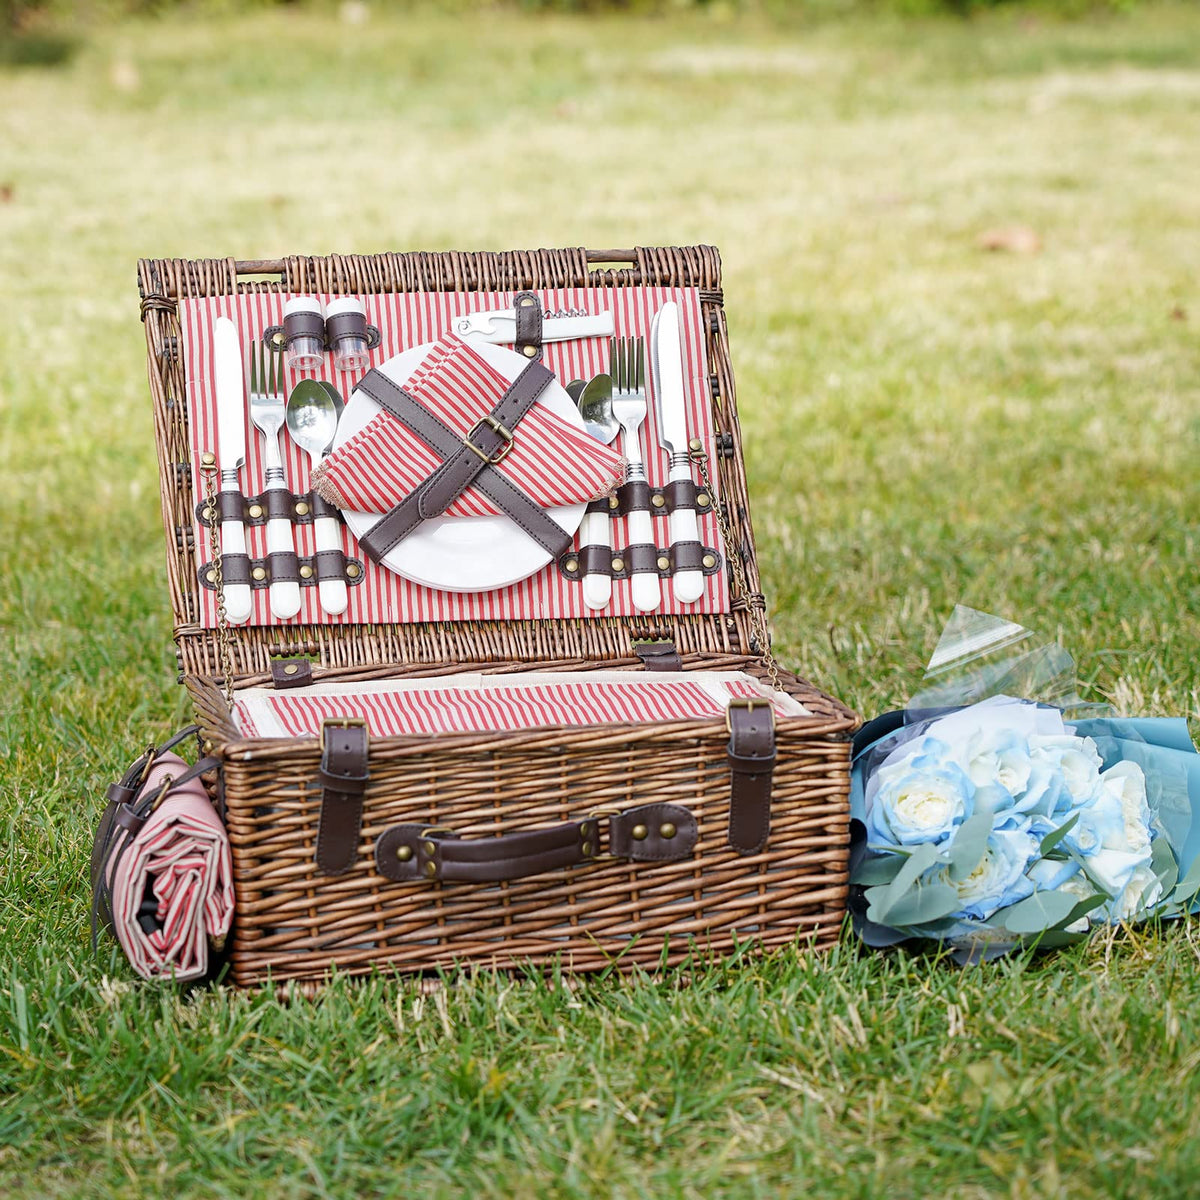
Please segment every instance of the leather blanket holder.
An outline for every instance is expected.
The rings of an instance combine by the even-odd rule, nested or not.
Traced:
[[[232,856],[237,907],[229,942],[230,982],[315,993],[332,972],[361,976],[381,969],[415,976],[457,965],[570,972],[654,970],[700,957],[791,947],[818,950],[839,938],[848,890],[850,738],[859,721],[847,707],[771,660],[752,533],[718,256],[711,246],[288,258],[273,262],[145,260],[139,264],[180,671],[200,725],[203,755],[220,762],[219,787]],[[528,363],[497,407],[462,440],[383,375],[371,370],[358,385],[436,451],[441,465],[361,543],[364,559],[345,563],[347,583],[362,583],[363,567],[473,486],[534,536],[568,579],[592,562],[620,580],[634,570],[694,568],[726,581],[730,602],[724,611],[370,624],[205,626],[201,551],[188,523],[205,502],[178,450],[191,444],[180,306],[244,294],[293,295],[351,295],[404,304],[409,293],[429,294],[431,311],[462,313],[515,305],[517,351]],[[656,306],[672,296],[693,309],[699,380],[708,379],[713,427],[699,481],[622,487],[604,509],[617,517],[640,508],[654,519],[654,545],[628,549],[575,548],[549,516],[494,469],[550,373],[543,364],[542,308],[609,309],[644,337]],[[715,718],[379,737],[336,704],[322,684],[591,670],[644,675],[648,684],[687,680],[691,672],[745,674],[799,702],[805,715],[778,715],[763,698],[739,696]],[[320,737],[252,738],[239,732],[225,684],[274,688],[323,715]],[[671,550],[667,515],[688,506],[698,514],[701,541]],[[250,497],[241,514],[248,527],[268,517],[268,497]],[[283,496],[297,525],[310,518],[312,497]]]

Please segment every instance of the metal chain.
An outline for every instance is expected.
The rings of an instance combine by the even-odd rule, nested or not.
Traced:
[[[770,637],[764,607],[755,607],[750,602],[750,590],[743,560],[734,545],[728,517],[722,498],[716,494],[708,468],[708,456],[697,438],[689,446],[689,457],[697,464],[702,482],[709,495],[712,509],[719,527],[727,559],[733,574],[735,586],[746,600],[751,628],[760,648],[761,657],[775,691],[784,692],[778,666],[771,650]]]
[[[201,464],[201,471],[206,481],[206,513],[209,524],[211,575],[215,588],[219,660],[224,682],[223,692],[229,711],[233,710],[233,665],[232,642],[224,595],[222,560],[220,550],[216,501],[216,479],[218,470],[215,462]]]

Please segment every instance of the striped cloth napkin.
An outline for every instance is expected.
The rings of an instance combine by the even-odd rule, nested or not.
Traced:
[[[495,468],[544,508],[584,503],[608,494],[623,480],[624,458],[557,415],[539,399],[518,424],[512,449]],[[332,452],[313,475],[313,488],[326,500],[344,510],[385,513],[405,498],[441,465],[441,458],[397,419],[382,411],[342,446]],[[407,393],[463,438],[480,419],[492,411],[512,384],[464,341],[450,333],[439,339],[404,386]],[[494,516],[500,510],[475,488],[468,488],[446,511],[447,516]]]

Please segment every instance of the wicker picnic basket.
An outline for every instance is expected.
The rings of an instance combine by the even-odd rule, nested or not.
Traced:
[[[724,955],[741,945],[824,947],[837,938],[847,901],[849,738],[859,722],[853,712],[771,660],[753,542],[717,251],[702,247],[297,257],[274,261],[142,260],[139,275],[161,477],[168,578],[179,664],[206,746],[223,764],[216,787],[232,845],[237,907],[230,959],[234,983],[315,986],[331,972],[425,972],[456,963],[508,968],[559,963],[567,971],[656,968],[694,955]],[[209,552],[194,517],[203,500],[187,396],[192,370],[181,333],[180,306],[196,298],[325,294],[490,293],[545,288],[648,288],[696,288],[710,378],[715,453],[703,464],[723,515],[729,602],[726,612],[513,620],[464,620],[228,626],[206,620],[201,573]],[[547,727],[507,732],[371,737],[346,859],[333,871],[319,863],[330,748],[320,737],[246,737],[232,719],[230,700],[241,689],[281,682],[282,664],[318,682],[372,681],[452,674],[662,669],[745,672],[795,696],[810,714],[774,720],[774,771],[766,775],[769,831],[733,834],[729,714],[723,719]],[[525,862],[514,878],[497,878],[496,867],[454,875],[448,864],[456,847],[492,849]],[[660,832],[688,829],[689,854],[666,854]],[[399,870],[381,859],[409,836]],[[588,853],[562,848],[567,827]]]

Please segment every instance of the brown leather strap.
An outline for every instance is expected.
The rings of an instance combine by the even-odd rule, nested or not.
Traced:
[[[366,317],[364,312],[339,312],[326,318],[324,324],[325,342],[331,349],[342,339],[348,337],[358,337],[366,341],[368,337]]]
[[[484,465],[472,482],[474,486],[540,545],[556,558],[574,540],[543,509],[491,465]],[[356,386],[445,459],[464,448],[462,440],[447,426],[382,373],[372,370]],[[375,562],[380,561],[419,524],[421,517],[414,493],[392,509],[358,542]],[[536,363],[530,367],[545,370]]]
[[[305,337],[317,338],[324,346],[326,339],[326,321],[320,313],[311,311],[296,311],[286,315],[284,319],[284,332],[286,341],[289,345],[298,338]]]
[[[252,583],[250,558],[244,554],[222,554],[221,559],[222,579],[223,585],[240,584],[248,584]]]
[[[495,837],[463,838],[450,830],[401,824],[387,829],[376,841],[375,862],[380,875],[396,881],[497,882],[517,879],[613,857],[634,862],[675,861],[691,855],[699,832],[692,812],[674,804],[650,804],[611,814],[599,814],[548,828],[520,831]],[[601,845],[607,835],[607,855]]]
[[[736,696],[726,709],[730,736],[727,751],[731,774],[731,790],[728,844],[742,855],[757,853],[765,847],[769,833],[772,777],[776,754],[773,708],[767,700]]]
[[[440,516],[466,490],[485,467],[505,454],[518,435],[514,432],[520,421],[553,378],[553,373],[539,363],[530,363],[510,386],[492,412],[469,431],[466,440],[416,489],[420,514],[425,521]]]
[[[542,356],[542,325],[543,315],[540,301],[535,293],[526,291],[517,293],[514,298],[515,318],[515,349],[525,357],[534,360],[540,360]]]
[[[281,487],[268,490],[263,495],[264,504],[267,519],[281,519],[291,522],[295,516],[294,507],[295,502],[292,493]]]
[[[651,544],[637,544],[626,547],[622,554],[628,571],[635,574],[650,573],[659,574],[658,560],[659,554],[657,548]]]
[[[243,521],[246,517],[246,499],[240,492],[223,490],[216,495],[216,505],[219,521],[233,520]]]
[[[277,551],[269,553],[267,557],[268,577],[271,582],[300,582],[298,555],[293,551]]]
[[[317,580],[345,580],[345,555],[341,549],[317,551],[313,557],[313,563]]]
[[[343,873],[353,865],[357,853],[363,806],[363,795],[369,776],[368,758],[369,732],[363,721],[330,719],[322,723],[322,757],[319,774],[322,790],[316,849],[316,863],[322,872],[332,874]]]
[[[703,571],[716,569],[716,565],[709,567],[704,563],[705,555],[711,553],[698,541],[673,542],[668,551],[672,571],[677,572],[690,570]]]
[[[671,512],[681,509],[695,509],[697,505],[696,499],[698,490],[694,482],[690,480],[676,480],[668,482],[662,490],[667,511]]]

